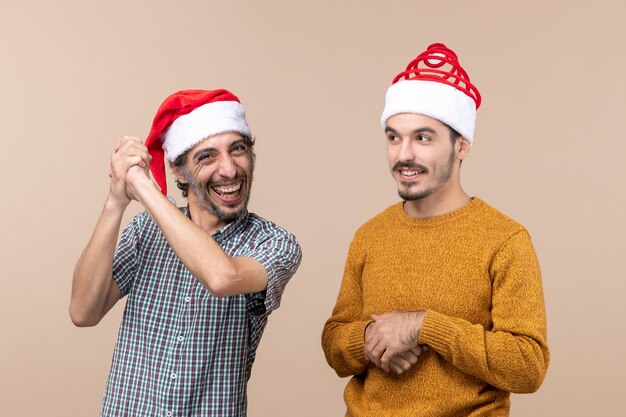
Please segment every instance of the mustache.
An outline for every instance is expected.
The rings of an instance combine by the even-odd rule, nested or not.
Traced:
[[[245,182],[248,178],[244,171],[238,171],[237,172],[234,178],[226,179],[221,179],[213,181],[208,181],[207,183],[207,187],[224,185],[234,182],[232,181],[237,181],[241,180]]]
[[[409,169],[413,169],[425,172],[425,173],[429,171],[428,170],[425,166],[411,162],[402,162],[398,161],[393,165],[392,170],[392,171],[396,171],[400,170],[404,168]]]

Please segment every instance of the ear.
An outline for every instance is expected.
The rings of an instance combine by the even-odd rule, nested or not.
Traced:
[[[471,145],[469,141],[465,138],[463,137],[459,137],[456,142],[455,145],[455,151],[456,155],[459,160],[462,160],[467,157],[471,149]]]

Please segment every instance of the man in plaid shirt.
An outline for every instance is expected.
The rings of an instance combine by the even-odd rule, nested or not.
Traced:
[[[120,298],[128,295],[100,416],[246,416],[246,387],[257,347],[270,312],[278,307],[283,289],[300,264],[301,250],[294,236],[273,223],[247,211],[254,166],[253,139],[238,98],[226,90],[185,90],[170,95],[159,108],[145,145],[135,137],[123,137],[112,154],[110,191],[92,237],[79,260],[74,274],[70,310],[72,321],[78,326],[95,326]],[[178,209],[166,199],[165,152],[188,205]],[[140,202],[146,210],[134,218],[124,231],[116,248],[122,216],[131,199]]]

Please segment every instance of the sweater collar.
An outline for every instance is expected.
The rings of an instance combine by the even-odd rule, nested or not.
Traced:
[[[458,219],[474,211],[480,205],[484,204],[482,200],[476,197],[471,197],[470,202],[464,206],[451,212],[437,216],[420,218],[418,217],[412,217],[407,215],[404,210],[404,201],[397,203],[393,208],[397,217],[404,223],[416,226],[425,226],[423,227],[433,226]]]

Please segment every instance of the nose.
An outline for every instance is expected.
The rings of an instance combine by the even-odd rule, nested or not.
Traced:
[[[235,178],[237,171],[234,160],[230,154],[225,154],[227,155],[223,155],[219,162],[218,173],[221,177],[230,179]]]
[[[408,138],[404,138],[401,143],[398,154],[398,161],[404,162],[409,161],[413,161],[415,158],[415,153],[412,144],[411,140]]]

